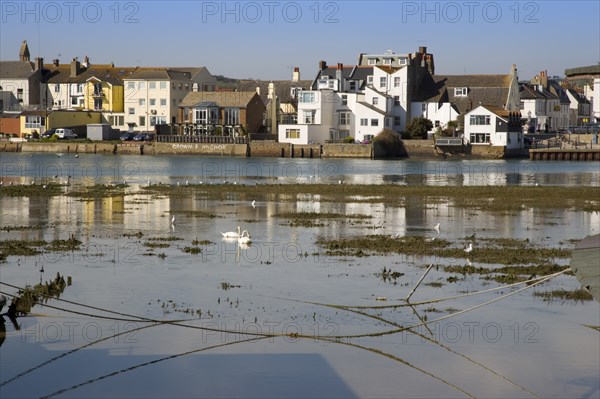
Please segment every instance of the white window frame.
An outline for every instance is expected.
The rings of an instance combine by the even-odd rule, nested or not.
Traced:
[[[377,58],[368,58],[367,62],[368,64],[368,65],[372,66],[377,64]]]
[[[459,97],[466,97],[468,94],[468,88],[466,87],[458,87],[454,89],[454,96]]]
[[[300,139],[301,133],[300,129],[296,129],[294,128],[292,129],[286,129],[286,139]]]

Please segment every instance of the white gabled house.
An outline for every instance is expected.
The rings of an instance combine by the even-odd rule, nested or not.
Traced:
[[[521,126],[521,114],[517,111],[509,111],[499,107],[491,105],[482,105],[465,114],[464,129],[464,137],[467,143],[474,145],[502,146],[508,149],[518,149],[523,148],[523,134]]]

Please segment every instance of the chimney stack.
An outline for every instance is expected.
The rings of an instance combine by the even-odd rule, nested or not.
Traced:
[[[259,86],[256,86],[256,92],[260,97],[260,93],[261,91]]]
[[[300,72],[299,67],[294,67],[294,69],[292,79],[293,82],[297,82],[300,81]]]
[[[321,60],[320,62],[319,60],[319,70],[323,70],[327,68],[327,63],[325,61]]]
[[[339,71],[343,70],[343,63],[338,63],[337,66],[337,70],[341,70]]]
[[[41,71],[43,68],[43,58],[39,57],[36,57],[35,60],[35,69],[36,71],[39,70]]]
[[[275,86],[273,82],[270,82],[268,86],[268,99],[275,100]]]
[[[59,65],[59,59],[54,59],[53,61],[53,65],[56,67],[60,66]]]
[[[424,54],[427,52],[427,47],[419,47],[419,53]]]
[[[76,77],[80,72],[80,63],[77,58],[73,58],[71,64],[71,70],[70,77]]]

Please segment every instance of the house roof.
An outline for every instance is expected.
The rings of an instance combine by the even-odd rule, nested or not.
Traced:
[[[27,61],[0,61],[0,78],[5,79],[27,79],[36,72],[34,63]]]
[[[123,85],[123,79],[131,75],[136,69],[135,67],[115,67],[103,65],[93,65],[88,68],[82,67],[79,74],[77,76],[71,77],[71,69],[70,64],[65,65],[61,65],[57,67],[52,64],[44,66],[47,70],[46,75],[46,82],[51,83],[86,83],[90,78],[94,77],[99,80],[107,82],[114,85]]]
[[[359,101],[358,103],[365,107],[378,113],[385,116],[386,115],[385,111],[382,110],[374,106],[363,101]]]
[[[504,108],[507,100],[512,77],[508,74],[504,75],[432,75],[426,74],[417,90],[414,101],[429,102],[449,102],[454,104],[461,114],[468,112],[481,104],[487,104],[499,107]],[[454,96],[454,88],[468,88],[467,96]]]
[[[368,76],[373,74],[373,66],[362,66],[358,65],[354,67],[354,68],[349,79],[354,80],[361,80],[366,81]]]
[[[309,90],[313,81],[309,80],[301,80],[297,81],[285,80],[276,80],[272,81],[264,80],[252,80],[246,79],[237,81],[237,90],[244,92],[256,91],[257,86],[260,90],[259,95],[263,103],[267,104],[269,100],[268,97],[268,87],[271,82],[274,84],[275,88],[274,88],[276,96],[278,96],[280,102],[288,102],[293,100],[291,96],[291,89],[299,87],[305,90]]]
[[[558,96],[545,89],[539,90],[537,85],[524,84],[520,86],[520,97],[522,100],[539,99],[558,99]]]
[[[574,68],[566,69],[564,74],[568,77],[579,75],[595,75],[600,76],[600,64],[596,64],[598,65],[594,65]]]
[[[237,92],[189,92],[184,98],[179,105],[179,107],[194,107],[204,102],[213,102],[222,107],[230,107],[245,108],[257,93],[254,91],[239,91]]]

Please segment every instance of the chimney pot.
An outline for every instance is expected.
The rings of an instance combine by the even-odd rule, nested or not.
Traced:
[[[338,63],[337,65],[337,69],[339,70],[343,70],[343,63]]]
[[[321,60],[320,62],[319,60],[319,69],[322,70],[326,69],[327,67],[327,63],[325,61]]]
[[[57,67],[59,66],[59,59],[54,59],[53,61],[53,65]]]

